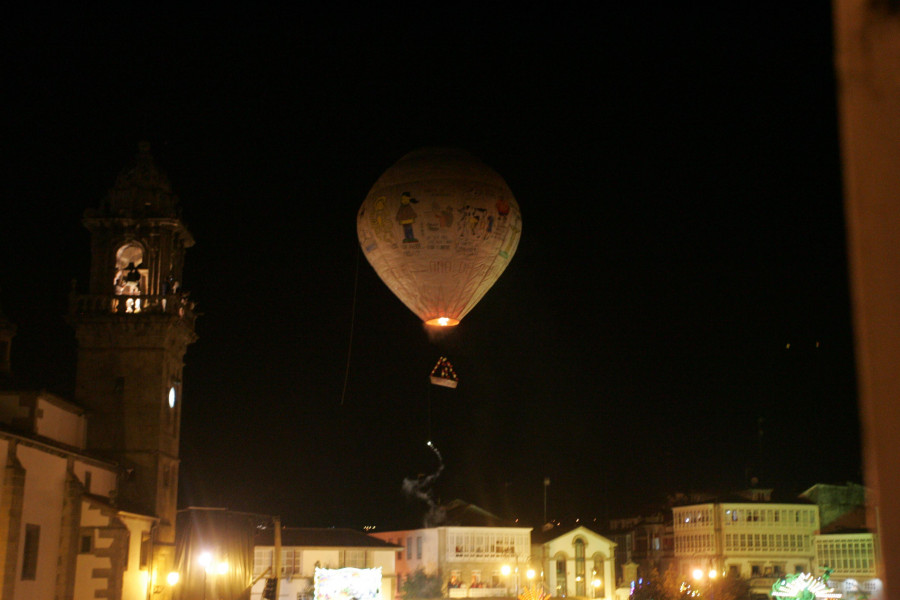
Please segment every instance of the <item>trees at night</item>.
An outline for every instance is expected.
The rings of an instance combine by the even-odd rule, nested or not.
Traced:
[[[442,598],[442,579],[440,573],[428,574],[421,568],[413,572],[406,578],[401,587],[401,594],[404,600],[421,600],[438,598]]]

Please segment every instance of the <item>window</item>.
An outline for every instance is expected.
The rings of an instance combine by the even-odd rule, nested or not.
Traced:
[[[422,536],[417,536],[416,553],[416,558],[421,560],[422,556],[422,552],[423,540]]]
[[[23,580],[36,580],[36,575],[38,554],[40,531],[40,526],[33,524],[26,524],[25,529],[25,536],[23,548],[23,564],[21,578]]]
[[[412,540],[413,540],[412,536],[408,536],[407,539],[406,556],[407,560],[411,560],[412,556]]]
[[[366,568],[366,550],[345,550],[344,567],[357,568]]]
[[[555,595],[563,597],[567,595],[566,564],[565,558],[561,557],[556,559],[556,591]]]
[[[91,471],[86,471],[84,477],[84,488],[86,493],[91,493],[92,473]]]
[[[575,570],[576,592],[576,596],[586,596],[585,575],[585,556],[584,541],[580,538],[575,540]]]
[[[80,539],[79,553],[91,553],[93,544],[93,535],[89,533],[82,535]]]
[[[283,549],[281,563],[280,567],[282,576],[295,575],[299,575],[302,552],[292,548],[290,549]]]
[[[603,559],[596,554],[593,561],[593,568],[591,585],[594,592],[592,597],[605,597],[605,592],[604,587],[606,583],[604,575],[605,572]],[[593,580],[600,580],[600,585],[596,587],[593,586]]]
[[[130,243],[119,248],[116,255],[116,273],[114,279],[114,293],[118,295],[139,296],[146,287],[146,268],[143,263],[143,250],[138,244]]]
[[[254,560],[253,571],[254,577],[258,577],[267,569],[271,568],[273,565],[273,549],[266,549],[254,548]]]
[[[448,589],[458,588],[462,587],[461,570],[451,570],[450,575],[448,582]]]

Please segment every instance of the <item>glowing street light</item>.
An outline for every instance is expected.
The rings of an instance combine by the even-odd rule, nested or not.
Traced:
[[[704,577],[704,573],[702,569],[696,568],[698,569],[694,569],[692,573],[694,580],[699,581],[701,581]]]
[[[169,586],[173,586],[177,585],[180,580],[180,573],[173,571],[168,573],[166,577],[166,581]]]
[[[529,568],[526,572],[526,576],[528,580],[532,580],[534,579],[536,574],[534,569]]]
[[[214,561],[212,553],[208,551],[203,551],[198,558],[198,562],[204,569],[203,595],[203,599],[206,600],[208,584],[208,575],[225,575],[228,571],[228,564],[227,560],[222,560],[218,562]]]

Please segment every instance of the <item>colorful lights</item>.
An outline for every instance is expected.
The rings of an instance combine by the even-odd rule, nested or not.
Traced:
[[[831,573],[832,569],[827,569],[822,577],[815,577],[810,573],[792,574],[778,580],[772,587],[772,596],[777,598],[796,599],[831,599],[842,598],[842,594],[827,585],[827,581]]]

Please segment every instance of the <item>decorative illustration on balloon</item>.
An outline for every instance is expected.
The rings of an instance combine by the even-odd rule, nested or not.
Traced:
[[[371,228],[376,237],[386,243],[395,243],[394,231],[385,207],[386,201],[385,197],[379,197],[374,202],[371,219]]]
[[[366,258],[382,280],[402,302],[429,326],[455,326],[477,303],[496,281],[508,265],[516,250],[522,229],[522,221],[519,207],[508,186],[499,174],[475,157],[461,150],[436,148],[427,148],[408,153],[382,174],[373,186],[359,210],[357,218],[358,237]]]
[[[397,212],[396,217],[397,222],[403,227],[403,243],[415,243],[419,241],[414,235],[413,225],[416,221],[418,215],[411,205],[419,202],[410,196],[409,192],[405,192],[401,194],[400,205]]]

